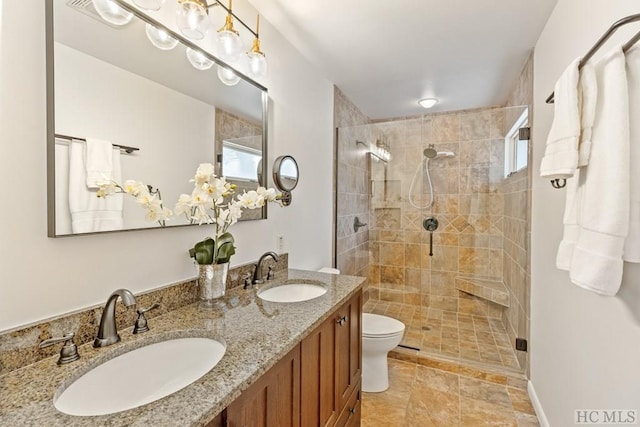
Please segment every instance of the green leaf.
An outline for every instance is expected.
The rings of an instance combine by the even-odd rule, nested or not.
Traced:
[[[231,256],[235,254],[235,248],[232,242],[226,242],[219,246],[216,261],[217,264],[220,264],[229,262]]]
[[[200,242],[196,243],[193,248],[189,250],[190,256],[194,258],[199,265],[213,264],[213,258],[215,242],[212,238],[209,237]]]

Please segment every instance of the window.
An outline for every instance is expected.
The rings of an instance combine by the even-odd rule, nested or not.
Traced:
[[[258,182],[258,169],[263,153],[259,150],[241,145],[225,140],[223,142],[222,171],[222,175],[228,179],[244,181]]]
[[[504,176],[507,177],[527,167],[528,161],[528,140],[521,140],[519,137],[520,128],[527,127],[528,123],[528,109],[525,110],[516,121],[505,137],[505,167]]]

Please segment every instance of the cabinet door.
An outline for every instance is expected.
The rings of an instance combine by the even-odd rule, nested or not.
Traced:
[[[226,409],[227,427],[300,427],[300,344],[260,378]]]
[[[360,291],[336,312],[335,320],[336,338],[336,388],[337,408],[344,408],[355,387],[360,382],[361,372],[361,335],[362,337],[361,325],[362,309],[361,311],[362,292]]]
[[[301,403],[301,422],[303,427],[317,427],[332,426],[335,422],[338,413],[335,382],[335,317],[330,317],[301,342]]]

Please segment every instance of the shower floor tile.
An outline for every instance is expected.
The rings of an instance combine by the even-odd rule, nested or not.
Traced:
[[[501,320],[405,304],[370,300],[364,306],[364,312],[390,316],[402,321],[406,326],[405,334],[401,345],[417,349],[422,353],[438,355],[450,359],[463,360],[516,370],[520,369],[515,353],[506,330]]]

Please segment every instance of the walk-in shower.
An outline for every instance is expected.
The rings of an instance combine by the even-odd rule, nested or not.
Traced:
[[[526,169],[505,177],[505,149],[513,142],[508,133],[526,108],[514,107],[432,114],[414,118],[339,128],[337,134],[336,265],[343,273],[368,277],[365,311],[397,318],[407,326],[402,344],[417,349],[420,355],[519,370],[520,353],[514,350],[515,337],[526,337],[527,295],[524,291],[527,265],[527,195],[528,177]],[[390,155],[383,161],[375,156],[378,141],[386,141]],[[354,229],[355,217],[363,226]]]

